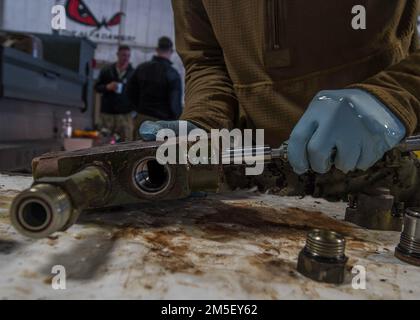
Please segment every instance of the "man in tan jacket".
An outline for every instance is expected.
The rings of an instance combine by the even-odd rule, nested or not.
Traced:
[[[267,143],[274,146],[290,139],[289,149],[291,164],[298,174],[310,169],[325,174],[333,165],[345,172],[357,169],[366,170],[406,136],[418,131],[420,111],[420,55],[416,25],[418,0],[227,0],[173,0],[176,26],[177,49],[183,60],[186,70],[186,105],[181,119],[188,121],[191,127],[197,126],[207,130],[214,128],[250,128],[265,129]],[[174,125],[174,123],[147,123],[140,131],[144,138],[150,139],[150,133]],[[366,23],[366,28],[355,28],[353,21],[358,13]],[[337,157],[330,157],[334,151]]]

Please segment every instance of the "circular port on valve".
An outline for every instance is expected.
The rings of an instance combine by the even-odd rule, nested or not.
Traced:
[[[51,222],[52,216],[50,207],[45,203],[41,200],[35,199],[28,199],[20,206],[18,214],[19,220],[24,228],[29,231],[40,231],[46,228]]]
[[[146,195],[153,196],[158,195],[162,193],[167,190],[171,183],[171,173],[170,169],[167,165],[163,165],[159,164],[155,157],[149,157],[141,160],[135,165],[133,174],[134,184],[137,190]]]

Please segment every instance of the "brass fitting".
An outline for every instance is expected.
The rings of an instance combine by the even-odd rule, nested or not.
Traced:
[[[307,235],[306,245],[299,255],[297,269],[299,273],[315,281],[336,284],[340,284],[344,282],[345,274],[345,266],[348,260],[348,259],[345,255],[345,240],[343,236],[333,231],[319,230],[314,230]]]
[[[33,186],[19,194],[13,201],[10,211],[10,216],[12,224],[18,232],[25,236],[36,239],[46,238],[56,232],[65,231],[76,222],[82,210],[93,204],[99,204],[106,197],[109,192],[109,180],[107,175],[100,167],[90,166],[68,177],[56,178],[45,178],[35,182]]]
[[[34,186],[18,195],[13,202],[11,210],[11,220],[12,224],[18,232],[26,236],[37,239],[46,237],[58,231],[63,231],[74,214],[78,216],[78,212],[74,209],[69,195],[59,187],[47,184],[40,184]]]

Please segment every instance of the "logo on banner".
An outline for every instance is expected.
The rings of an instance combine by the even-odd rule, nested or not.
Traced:
[[[104,27],[108,29],[117,26],[121,24],[122,18],[125,14],[123,12],[119,12],[115,13],[112,17],[108,19],[104,17],[102,21],[98,20],[83,0],[67,0],[66,9],[67,17],[71,20],[85,26],[94,27],[94,31],[99,30]]]
[[[101,19],[98,18],[88,6],[85,0],[67,0],[64,6],[54,6],[52,13],[53,13],[52,29],[56,30],[60,30],[64,31],[63,34],[80,37],[86,37],[94,41],[96,40],[119,41],[135,41],[135,37],[112,33],[111,29],[120,25],[125,14],[124,12],[117,12]],[[66,19],[71,20],[79,25],[92,28],[91,30],[69,30],[66,27]]]

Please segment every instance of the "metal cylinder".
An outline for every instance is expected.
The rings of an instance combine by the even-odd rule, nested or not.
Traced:
[[[308,234],[306,242],[306,248],[307,252],[314,256],[317,256],[325,258],[335,258],[339,259],[343,257],[345,252],[345,241],[344,237],[337,233],[332,231],[320,230],[315,230]]]
[[[416,151],[420,150],[420,136],[412,136],[414,137],[410,137],[405,141],[398,146],[401,151],[405,151],[407,152],[412,151]]]
[[[11,207],[11,222],[15,229],[21,234],[31,238],[44,238],[54,233],[63,229],[71,218],[73,211],[73,207],[69,195],[59,187],[47,184],[38,184],[18,195],[14,200]]]
[[[268,146],[255,146],[251,147],[247,147],[234,149],[229,149],[223,152],[221,158],[223,164],[239,164],[254,163],[252,162],[259,163],[263,163],[270,162],[273,158],[272,149]]]
[[[404,220],[404,228],[401,237],[400,242],[395,251],[395,256],[399,259],[403,261],[413,265],[420,266],[420,208],[411,208],[406,210],[406,214]]]

